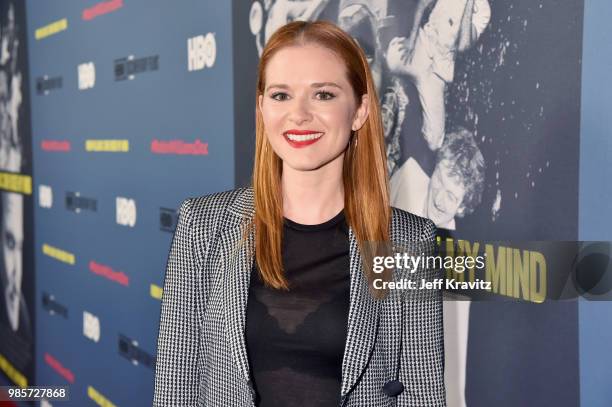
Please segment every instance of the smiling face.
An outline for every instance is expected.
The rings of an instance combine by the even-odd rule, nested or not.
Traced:
[[[438,226],[443,225],[453,219],[460,210],[465,193],[465,186],[457,176],[452,176],[449,167],[448,160],[442,160],[437,165],[431,177],[427,202],[427,216]]]
[[[283,160],[283,170],[312,171],[334,163],[341,166],[344,152],[348,144],[352,130],[357,130],[363,126],[367,117],[368,107],[367,95],[360,95],[358,107],[355,95],[346,75],[346,68],[342,60],[328,49],[314,44],[286,47],[278,51],[268,62],[265,75],[265,88],[263,94],[259,96],[259,107],[261,111],[266,136],[273,150]]]

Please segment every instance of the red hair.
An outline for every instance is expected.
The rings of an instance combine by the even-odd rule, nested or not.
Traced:
[[[347,78],[353,89],[358,106],[361,102],[361,95],[368,94],[369,112],[365,123],[350,139],[343,161],[344,209],[347,223],[352,229],[359,244],[366,276],[372,288],[371,243],[388,242],[391,215],[386,155],[379,101],[370,69],[363,51],[353,38],[334,24],[324,21],[307,22],[303,21],[294,21],[278,29],[271,37],[264,48],[259,62],[256,95],[256,106],[260,96],[264,93],[266,68],[270,60],[280,49],[291,46],[311,44],[322,46],[336,54],[346,65]],[[256,112],[256,144],[253,177],[253,185],[255,201],[255,214],[252,225],[255,229],[255,258],[263,280],[267,286],[285,290],[289,288],[283,270],[281,250],[283,223],[283,206],[281,190],[282,161],[273,150],[265,135],[262,114],[258,106]],[[373,294],[379,298],[381,290],[373,290]],[[381,278],[388,279],[386,272]]]

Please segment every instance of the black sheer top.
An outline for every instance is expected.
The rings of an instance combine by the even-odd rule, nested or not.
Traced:
[[[319,225],[302,225],[288,219],[284,221],[282,252],[284,270],[290,285],[290,292],[263,287],[257,267],[252,269],[246,320],[246,341],[252,380],[256,391],[256,405],[260,407],[325,406],[336,406],[340,403],[341,369],[347,332],[350,285],[348,229],[343,211],[329,220]]]

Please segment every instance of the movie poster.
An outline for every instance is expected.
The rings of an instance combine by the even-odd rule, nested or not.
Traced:
[[[366,53],[375,80],[382,112],[393,206],[430,218],[438,226],[441,236],[472,240],[577,240],[581,62],[583,1],[402,0],[264,0],[251,2],[247,23],[257,56],[276,28],[295,20],[330,20],[354,37]],[[447,400],[449,407],[537,405],[574,405],[578,402],[577,319],[575,304],[540,305],[521,302],[493,304],[472,302],[466,299],[444,302]],[[548,378],[546,371],[562,372],[557,382]],[[239,54],[254,52],[241,45]],[[555,353],[569,355],[561,362]],[[540,333],[538,337],[532,332],[535,326]]]
[[[1,234],[0,239],[0,370],[10,383],[23,386],[33,383],[34,378],[34,274],[32,246],[32,180],[31,145],[29,115],[29,99],[27,65],[25,4],[20,1],[3,1],[0,5],[0,170],[2,177],[0,191]]]

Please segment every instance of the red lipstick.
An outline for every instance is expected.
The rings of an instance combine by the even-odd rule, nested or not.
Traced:
[[[305,147],[314,143],[320,139],[323,136],[324,132],[322,132],[311,130],[303,130],[291,129],[284,132],[283,135],[286,140],[292,147],[296,148],[300,148]]]

